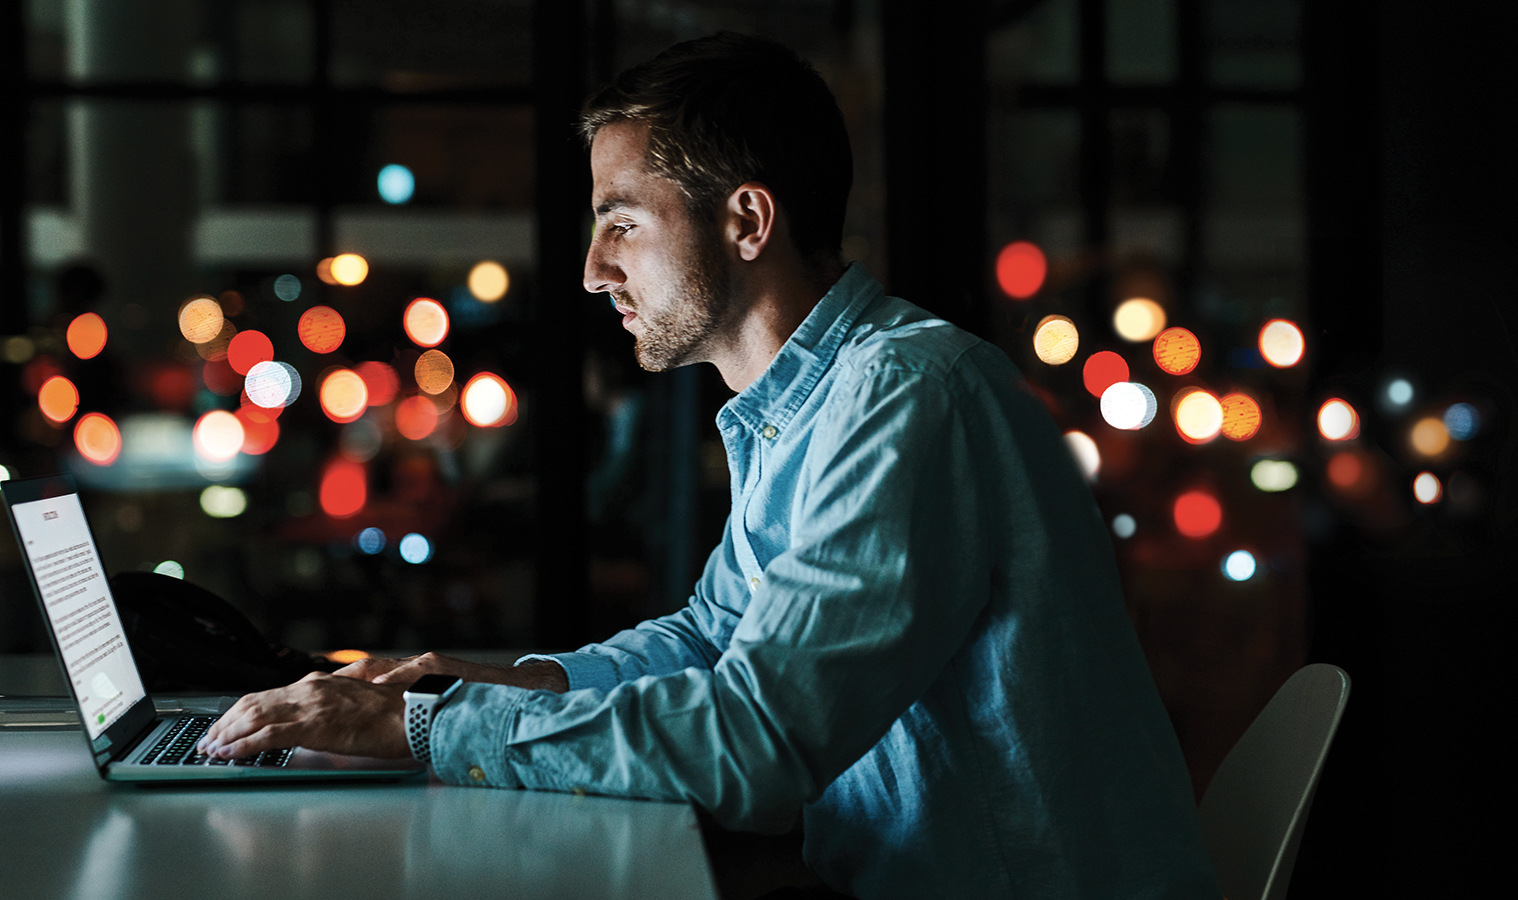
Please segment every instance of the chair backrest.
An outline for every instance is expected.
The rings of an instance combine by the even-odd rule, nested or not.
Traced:
[[[1300,839],[1324,761],[1347,701],[1351,681],[1344,671],[1332,665],[1314,664],[1297,671],[1275,694],[1220,765],[1203,798],[1199,809],[1204,839],[1227,900],[1277,900],[1284,897],[1295,862]]]

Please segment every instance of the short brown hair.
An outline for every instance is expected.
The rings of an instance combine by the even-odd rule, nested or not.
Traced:
[[[677,183],[693,215],[712,216],[738,186],[752,180],[766,184],[786,213],[793,241],[801,255],[815,262],[838,258],[853,169],[848,137],[836,99],[813,67],[791,50],[770,40],[722,31],[711,36],[674,45],[648,61],[624,71],[587,101],[581,116],[581,132],[588,145],[601,127],[626,120],[649,124],[649,168]]]

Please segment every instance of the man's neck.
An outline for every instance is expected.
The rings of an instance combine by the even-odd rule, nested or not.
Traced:
[[[802,266],[791,266],[767,274],[771,276],[757,282],[751,295],[741,300],[742,318],[731,331],[733,339],[713,353],[710,361],[716,365],[728,387],[735,392],[741,392],[767,369],[785,343],[846,270],[842,263],[832,262],[819,269]]]

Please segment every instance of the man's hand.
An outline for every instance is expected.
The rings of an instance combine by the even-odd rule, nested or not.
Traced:
[[[365,680],[373,683],[407,686],[425,674],[455,675],[468,682],[510,685],[530,689],[545,689],[563,692],[568,690],[568,683],[562,668],[555,662],[531,661],[520,666],[506,667],[473,663],[430,652],[422,655],[401,659],[373,658],[360,660],[337,670],[336,675]]]
[[[405,683],[377,684],[360,679],[313,672],[292,685],[242,697],[213,725],[197,746],[198,751],[217,758],[239,758],[266,750],[299,746],[315,750],[383,758],[407,758],[410,754],[403,727]]]

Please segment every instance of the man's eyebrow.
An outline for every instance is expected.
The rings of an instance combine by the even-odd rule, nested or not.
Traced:
[[[622,196],[612,196],[605,199],[598,205],[594,208],[594,212],[597,217],[603,216],[615,210],[627,208],[636,208],[638,205],[630,199]]]

